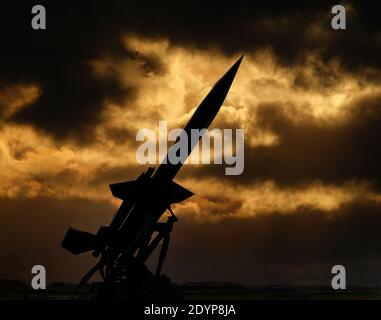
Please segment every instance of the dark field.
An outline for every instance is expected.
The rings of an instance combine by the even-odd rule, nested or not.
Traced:
[[[185,283],[187,284],[177,285],[178,289],[182,290],[184,296],[184,300],[381,300],[381,286],[370,287],[360,286],[353,287],[340,291],[335,291],[329,287],[287,286],[245,286],[233,283]],[[45,290],[35,291],[19,281],[0,281],[0,300],[91,300],[96,298],[95,290],[93,286],[88,286],[84,288],[78,293],[74,293],[75,285],[62,283],[53,283]]]

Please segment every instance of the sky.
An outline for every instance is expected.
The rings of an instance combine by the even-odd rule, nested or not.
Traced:
[[[78,282],[81,277],[96,261],[91,255],[73,256],[59,246],[69,226],[94,232],[102,225],[107,225],[120,204],[110,193],[108,184],[135,179],[147,166],[137,164],[135,155],[139,142],[135,140],[138,129],[147,128],[157,131],[159,120],[167,120],[169,128],[182,127],[200,102],[219,78],[241,55],[245,56],[229,93],[211,128],[243,128],[245,132],[245,167],[241,176],[227,176],[222,164],[184,165],[175,180],[196,194],[191,198],[173,208],[179,220],[174,229],[164,272],[176,282],[205,281],[225,281],[249,284],[330,284],[332,265],[345,265],[349,283],[377,284],[381,282],[381,140],[381,32],[376,8],[364,1],[341,1],[347,12],[347,30],[331,29],[331,8],[337,2],[321,1],[317,4],[277,3],[193,1],[169,2],[121,1],[63,2],[39,1],[47,10],[47,29],[36,31],[30,27],[32,3],[6,4],[0,30],[0,242],[0,277],[29,281],[32,265],[39,264],[46,266],[48,281]]]

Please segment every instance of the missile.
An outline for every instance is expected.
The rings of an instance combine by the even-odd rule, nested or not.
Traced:
[[[183,164],[183,161],[175,164],[171,164],[170,153],[174,151],[173,144],[169,149],[167,155],[156,169],[150,167],[135,180],[109,185],[112,195],[122,200],[121,204],[109,226],[102,226],[95,235],[90,233],[69,228],[63,240],[61,246],[73,254],[78,254],[91,251],[95,257],[100,257],[99,262],[81,279],[80,286],[86,283],[97,270],[105,281],[119,281],[131,275],[132,269],[135,277],[138,269],[140,275],[144,273],[150,274],[145,267],[145,262],[162,240],[162,249],[156,275],[160,275],[160,270],[168,248],[169,234],[174,224],[177,220],[171,208],[171,204],[182,202],[192,196],[192,192],[181,186],[173,180]],[[199,141],[192,141],[191,136],[192,129],[202,130],[208,128],[220,109],[228,93],[243,58],[242,55],[216,83],[197,108],[191,118],[183,129],[188,140],[188,148],[187,157]],[[166,224],[158,221],[168,209],[171,213]],[[155,231],[157,236],[152,240]]]

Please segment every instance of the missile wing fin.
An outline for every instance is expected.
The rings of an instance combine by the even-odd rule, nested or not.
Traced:
[[[193,196],[192,192],[173,181],[170,182],[168,189],[168,199],[170,204],[175,203],[179,203]]]
[[[128,197],[135,193],[136,189],[136,180],[132,180],[132,181],[123,182],[119,183],[111,184],[109,186],[112,193],[114,197],[124,200]]]

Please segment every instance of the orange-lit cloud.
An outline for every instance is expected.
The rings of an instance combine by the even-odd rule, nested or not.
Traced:
[[[245,169],[241,176],[225,176],[222,165],[184,165],[175,180],[196,194],[173,209],[180,219],[174,230],[166,272],[177,281],[214,280],[273,283],[317,279],[326,283],[330,266],[339,262],[351,265],[351,282],[356,273],[380,280],[381,140],[381,80],[379,15],[368,3],[345,1],[351,28],[339,33],[330,28],[331,13],[325,2],[279,4],[236,0],[228,6],[202,6],[196,1],[166,5],[161,2],[125,1],[86,4],[76,3],[74,11],[63,1],[55,3],[48,14],[54,26],[31,37],[30,25],[20,23],[20,10],[29,11],[20,3],[6,2],[11,7],[1,21],[8,27],[0,29],[2,44],[0,67],[0,193],[1,242],[9,244],[0,250],[0,276],[14,277],[36,263],[46,265],[49,271],[49,280],[76,281],[94,262],[91,256],[73,257],[58,247],[69,225],[95,232],[100,225],[107,225],[120,202],[112,197],[107,184],[136,178],[144,168],[137,164],[135,135],[140,128],[158,129],[158,120],[168,120],[169,129],[183,126],[215,82],[242,53],[245,57],[225,102],[211,128],[243,128],[245,132]]]
[[[21,84],[19,85],[12,85],[0,88],[0,118],[8,118],[14,114],[22,108],[33,102],[37,99],[40,94],[40,90],[37,85],[27,84]]]
[[[130,174],[138,172],[135,156],[136,147],[135,134],[141,127],[157,130],[158,120],[167,120],[171,128],[183,126],[198,104],[221,74],[231,65],[232,59],[217,51],[206,51],[190,50],[170,45],[167,40],[150,40],[128,35],[123,44],[141,57],[156,56],[158,67],[142,68],[144,61],[137,59],[113,60],[107,57],[92,61],[91,66],[100,78],[113,72],[124,87],[135,85],[138,89],[134,100],[119,104],[109,103],[102,115],[102,122],[96,127],[93,142],[85,145],[79,145],[74,142],[57,143],[52,137],[32,127],[5,122],[1,129],[0,144],[0,197],[19,197],[49,196],[62,199],[76,197],[98,200],[112,200],[107,188],[107,183],[136,178],[133,176],[111,176],[108,172],[131,167]],[[244,128],[246,141],[254,153],[257,147],[264,146],[270,148],[280,143],[279,136],[257,117],[258,107],[268,104],[278,104],[290,122],[313,122],[323,126],[333,126],[346,121],[351,121],[352,101],[381,93],[381,85],[374,83],[364,84],[363,80],[341,70],[338,63],[323,64],[316,56],[310,56],[305,63],[288,68],[280,65],[269,51],[247,53],[230,92],[213,126],[225,128],[234,127]],[[225,213],[234,216],[248,216],[272,211],[292,212],[301,207],[308,206],[324,211],[331,211],[363,195],[367,197],[379,197],[366,185],[352,181],[339,185],[325,184],[316,180],[300,188],[281,188],[272,180],[238,187],[220,182],[217,175],[213,180],[206,178],[202,181],[184,179],[197,196],[182,206],[183,211],[215,217],[207,211],[216,212],[225,204],[210,199],[224,199],[232,203],[231,212]],[[5,117],[37,98],[40,93],[37,86],[20,86],[1,91],[0,99]],[[96,177],[105,173],[105,179]]]

